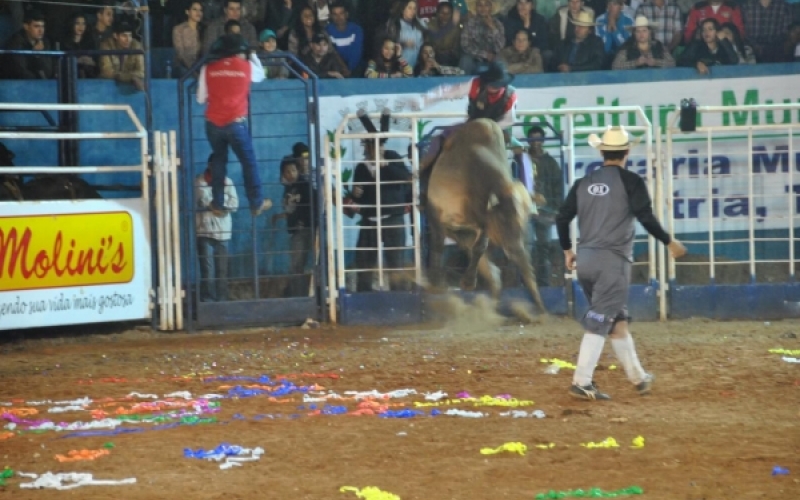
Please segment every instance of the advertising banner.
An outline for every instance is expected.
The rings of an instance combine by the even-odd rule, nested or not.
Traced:
[[[146,203],[141,199],[116,200],[48,201],[44,202],[4,204],[0,208],[0,330],[71,324],[130,320],[150,317],[151,262],[149,225]]]

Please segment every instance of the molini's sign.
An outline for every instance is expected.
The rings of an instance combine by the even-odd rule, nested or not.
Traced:
[[[55,201],[35,203],[0,204],[0,330],[83,323],[117,321],[148,318],[151,313],[151,235],[146,201],[139,199]]]
[[[118,284],[131,282],[134,272],[132,223],[130,214],[123,212],[110,213],[49,215],[0,218],[0,291],[8,291],[106,284]]]

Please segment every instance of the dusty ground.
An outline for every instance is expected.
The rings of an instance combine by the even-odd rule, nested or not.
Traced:
[[[490,417],[473,419],[440,415],[400,419],[345,415],[308,415],[299,392],[283,397],[288,402],[270,402],[267,396],[222,399],[216,423],[99,437],[64,437],[67,432],[13,433],[0,441],[1,465],[23,472],[93,472],[97,479],[137,478],[136,485],[88,486],[66,491],[20,489],[21,478],[13,477],[0,490],[0,498],[29,499],[345,499],[357,496],[338,492],[341,486],[376,486],[405,500],[447,500],[532,499],[542,491],[597,487],[610,491],[638,484],[647,500],[800,499],[800,413],[800,365],[785,362],[769,348],[800,349],[796,322],[717,323],[701,320],[633,325],[644,366],[659,376],[652,396],[639,397],[626,382],[622,370],[607,370],[615,362],[608,345],[595,381],[615,399],[605,403],[576,402],[565,393],[573,373],[568,368],[555,375],[544,374],[543,356],[574,362],[580,335],[578,324],[567,319],[549,319],[535,325],[504,324],[485,310],[459,308],[459,318],[442,328],[395,330],[360,328],[285,329],[197,334],[157,334],[144,331],[36,339],[17,338],[0,344],[0,402],[15,400],[11,409],[37,408],[38,414],[21,418],[70,422],[93,420],[89,410],[128,410],[139,400],[119,401],[104,407],[99,398],[121,398],[133,391],[162,395],[175,391],[225,394],[234,382],[204,381],[199,373],[248,376],[311,373],[339,378],[297,376],[290,379],[298,386],[318,384],[333,392],[416,389],[420,395],[390,400],[411,409],[424,392],[445,391],[452,397],[464,390],[474,396],[506,394],[535,403],[519,410],[543,409],[547,419],[500,417],[507,408],[475,407],[470,403],[439,407],[489,412]],[[184,458],[183,448],[211,448],[223,442],[267,450],[260,461],[221,471],[216,463]],[[24,401],[73,399],[88,396],[96,401],[85,410],[48,414],[47,409],[57,404],[31,406]],[[101,449],[109,441],[114,445],[109,454],[90,462],[60,463],[54,456],[75,449]],[[479,450],[508,442],[521,442],[530,447],[526,455],[481,455]],[[585,449],[580,443],[601,441],[611,436],[621,444],[618,449]],[[790,469],[789,476],[771,476],[775,465]],[[636,436],[645,437],[645,448],[629,447]],[[329,402],[355,409],[354,400]],[[534,445],[553,442],[556,447],[542,451]],[[124,425],[120,428],[151,428],[154,424]],[[281,415],[275,419],[253,419],[262,414]]]

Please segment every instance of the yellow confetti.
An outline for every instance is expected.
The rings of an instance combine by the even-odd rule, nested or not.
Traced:
[[[633,439],[631,448],[643,448],[645,445],[645,438],[642,436],[638,436]]]
[[[549,359],[545,358],[540,358],[540,362],[544,363],[555,364],[560,368],[564,369],[568,369],[575,370],[576,366],[573,364],[563,360],[556,358],[551,358]]]
[[[546,444],[542,444],[536,445],[536,448],[541,449],[551,449],[555,447],[555,443],[551,443],[553,442]]]
[[[769,353],[786,355],[789,356],[795,356],[800,355],[800,350],[794,350],[784,349],[780,348],[782,349],[771,349],[768,351]]]
[[[497,454],[506,451],[513,453],[518,453],[521,455],[525,455],[527,448],[525,444],[518,442],[508,442],[496,448],[482,448],[479,453],[486,455]]]
[[[414,407],[433,407],[451,405],[477,401],[476,398],[458,398],[454,399],[449,399],[441,401],[433,402],[414,402]]]
[[[611,437],[609,437],[601,442],[596,443],[594,442],[585,443],[581,443],[581,446],[589,449],[598,448],[618,448],[619,446],[616,440]]]
[[[402,500],[399,496],[379,489],[379,488],[372,486],[368,486],[362,489],[351,486],[342,486],[339,491],[342,493],[351,492],[355,493],[357,497],[366,500]]]
[[[473,403],[477,407],[482,406],[516,407],[531,406],[535,403],[530,400],[518,400],[514,398],[509,399],[497,398],[486,395],[479,398]]]

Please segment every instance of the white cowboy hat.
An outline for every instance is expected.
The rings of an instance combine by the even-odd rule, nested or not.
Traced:
[[[593,27],[598,26],[595,22],[593,14],[589,12],[585,11],[580,11],[576,19],[569,18],[569,21],[576,26]]]
[[[609,126],[603,134],[602,139],[596,134],[590,134],[588,138],[589,145],[601,151],[623,151],[628,150],[640,142],[636,137],[632,142],[629,135],[623,126]]]
[[[651,28],[659,26],[659,23],[650,22],[647,17],[642,15],[637,16],[633,25],[628,26],[624,27],[629,30],[635,30],[636,28],[643,27]]]

